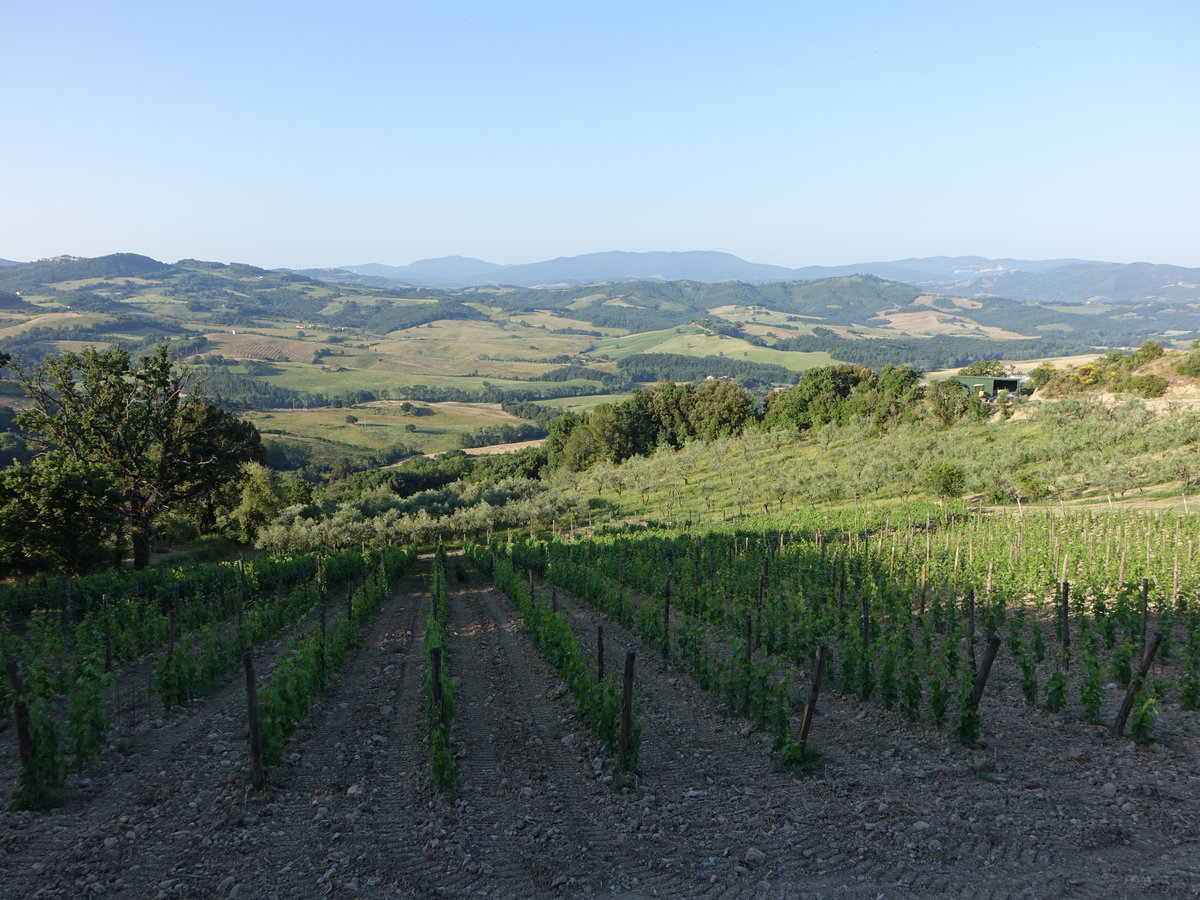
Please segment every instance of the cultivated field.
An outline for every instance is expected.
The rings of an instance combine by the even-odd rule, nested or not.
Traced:
[[[0,817],[0,870],[7,895],[76,897],[514,896],[879,897],[940,896],[1036,897],[1183,896],[1199,890],[1196,715],[1171,709],[1163,741],[1142,745],[1111,738],[1104,729],[1027,706],[1009,664],[999,663],[982,704],[985,722],[980,740],[963,744],[939,728],[837,690],[831,666],[811,732],[817,755],[797,770],[782,766],[769,733],[689,677],[681,643],[666,660],[659,645],[570,591],[535,576],[533,602],[556,613],[586,659],[596,660],[598,626],[603,626],[606,671],[620,680],[626,648],[636,650],[634,688],[640,737],[636,770],[625,775],[578,716],[560,673],[535,651],[527,615],[464,558],[451,556],[441,577],[427,556],[397,578],[376,612],[361,614],[362,646],[349,654],[330,692],[316,701],[267,773],[267,791],[252,789],[240,669],[203,695],[164,712],[161,700],[144,692],[151,667],[136,663],[120,673],[109,746],[70,783],[69,805],[47,812],[9,812]],[[451,791],[437,791],[431,782],[428,660],[433,597],[443,606],[445,664],[454,686],[449,741],[455,775]],[[269,682],[289,642],[267,642],[256,653],[257,672]],[[808,694],[808,672],[793,676],[794,715]],[[5,778],[15,780],[15,741],[2,747]],[[652,596],[630,586],[628,603],[653,604]],[[672,615],[685,626],[686,592]],[[331,628],[342,600],[327,604]],[[1105,703],[1116,702],[1121,690],[1109,687]],[[312,613],[299,633],[315,633]]]

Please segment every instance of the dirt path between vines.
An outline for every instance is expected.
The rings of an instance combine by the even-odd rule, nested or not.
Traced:
[[[625,646],[637,648],[636,690],[643,736],[637,786],[617,791],[593,736],[577,721],[556,673],[535,651],[511,602],[454,557],[449,570],[449,667],[458,687],[451,737],[459,773],[456,793],[439,796],[429,785],[423,700],[425,619],[431,562],[420,559],[403,578],[340,674],[337,689],[322,698],[290,742],[263,798],[248,790],[243,694],[237,684],[123,737],[90,772],[76,806],[44,814],[0,814],[0,897],[124,897],[652,897],[1112,897],[1146,893],[1175,896],[1200,894],[1200,776],[1195,745],[1138,747],[1024,707],[1015,682],[988,697],[983,747],[960,747],[946,735],[828,690],[814,730],[822,762],[807,778],[779,768],[766,738],[590,606],[558,590],[558,602],[587,651],[594,654],[595,624],[604,623],[608,671],[618,673]]]
[[[595,654],[597,624],[603,625],[609,668],[617,663],[614,647],[638,648],[638,698],[642,728],[641,786],[666,801],[665,831],[691,834],[675,843],[694,871],[706,852],[717,857],[710,869],[727,889],[729,869],[755,891],[782,896],[833,896],[1110,897],[1145,891],[1171,896],[1200,894],[1200,769],[1195,742],[1137,748],[1092,726],[1063,722],[1024,705],[1015,679],[989,694],[984,742],[978,747],[962,747],[942,732],[908,723],[900,716],[826,689],[813,735],[821,751],[822,769],[808,778],[784,772],[772,762],[767,737],[722,711],[719,698],[702,690],[592,606],[554,588],[557,603],[589,654]],[[756,865],[744,865],[749,846],[763,853]],[[1188,728],[1174,731],[1196,734],[1195,713]],[[692,893],[683,881],[676,893]]]

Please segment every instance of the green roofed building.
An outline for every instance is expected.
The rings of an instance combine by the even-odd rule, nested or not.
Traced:
[[[975,376],[957,375],[950,378],[964,387],[971,395],[993,398],[999,394],[1009,392],[1016,393],[1023,378],[1019,376],[994,377],[988,376]]]

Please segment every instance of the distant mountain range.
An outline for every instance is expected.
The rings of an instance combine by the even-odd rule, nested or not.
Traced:
[[[675,282],[764,284],[866,275],[907,284],[935,293],[970,298],[999,297],[1048,304],[1149,304],[1171,306],[1200,304],[1200,269],[1140,262],[1128,264],[1076,259],[1029,260],[972,256],[913,258],[835,266],[789,267],[752,263],[729,253],[701,251],[675,252],[635,252],[614,251],[562,257],[530,264],[502,265],[459,255],[425,260],[402,266],[371,263],[334,268],[291,270],[320,281],[392,290],[399,286],[442,289],[456,289],[502,285],[529,288],[582,286],[587,284],[641,282]],[[71,260],[68,256],[27,264],[0,258],[0,268],[29,265],[39,269]]]
[[[302,274],[323,280],[379,286],[401,284],[419,287],[456,288],[502,284],[523,287],[550,287],[626,281],[673,281],[769,283],[867,274],[941,293],[972,297],[995,296],[1050,303],[1118,302],[1186,303],[1200,302],[1200,269],[1145,263],[1123,264],[1075,259],[1032,260],[983,258],[977,256],[913,258],[892,261],[795,268],[752,263],[728,253],[698,251],[637,253],[612,251],[517,265],[502,265],[460,256],[423,260],[402,267],[373,263],[321,270],[302,270]]]
[[[927,370],[960,366],[977,359],[1062,356],[1102,347],[1132,347],[1151,337],[1177,342],[1200,335],[1200,300],[1086,303],[1040,302],[996,296],[973,298],[867,274],[801,279],[762,282],[648,279],[596,282],[597,269],[586,270],[589,283],[541,288],[515,286],[419,287],[392,282],[368,284],[381,277],[340,270],[313,270],[312,274],[190,259],[169,264],[130,252],[95,258],[62,257],[0,268],[0,303],[8,317],[0,350],[34,360],[59,350],[61,342],[177,339],[185,344],[198,334],[266,327],[329,328],[382,337],[437,323],[473,322],[472,328],[532,329],[530,351],[547,335],[587,338],[599,345],[608,336],[659,332],[647,346],[659,346],[687,333],[737,341],[772,350],[827,353],[831,358],[873,366],[902,363]],[[1187,292],[1179,268],[1067,263],[1036,272],[958,261],[902,261],[908,272],[947,273],[964,282],[1012,277],[1060,277],[1059,298],[1077,290],[1078,273],[1109,279],[1103,286],[1128,290],[1163,289],[1154,274],[1167,268],[1179,296]],[[458,260],[426,264],[425,269],[454,269]]]

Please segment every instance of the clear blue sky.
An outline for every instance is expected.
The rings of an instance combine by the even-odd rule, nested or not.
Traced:
[[[380,262],[394,264],[453,253],[513,264],[602,250],[723,250],[755,261],[794,266],[958,254],[1039,258],[1066,256],[1200,266],[1200,4],[1194,0],[1127,2],[720,2],[252,2],[51,2],[7,5],[0,68],[5,126],[0,152],[0,257],[23,260],[64,253],[88,256],[130,250],[168,261],[186,257],[297,267]]]

